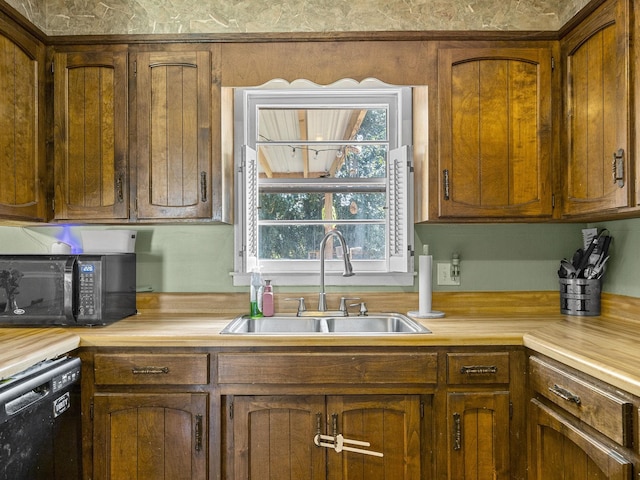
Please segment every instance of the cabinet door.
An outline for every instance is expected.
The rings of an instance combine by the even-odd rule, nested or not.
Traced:
[[[525,218],[550,217],[552,213],[552,182],[551,161],[553,140],[552,135],[551,93],[552,89],[552,61],[550,48],[443,48],[438,53],[438,86],[440,130],[439,161],[438,218]]]
[[[566,159],[566,183],[563,215],[576,215],[601,212],[629,205],[629,186],[633,179],[630,175],[630,157],[628,133],[629,127],[629,9],[628,0],[609,0],[600,7],[584,22],[562,41],[562,57],[566,67]],[[614,157],[619,154],[620,161]]]
[[[17,32],[15,28],[0,19],[0,32],[10,32],[0,34],[0,131],[0,216],[10,218],[37,220],[46,220],[45,171],[45,163],[44,150],[41,146],[44,137],[40,119],[45,106],[41,103],[43,51],[42,46]]]
[[[96,220],[127,219],[129,215],[127,143],[127,52],[121,48],[110,51],[106,48],[95,52],[57,53],[54,58],[54,104],[55,126],[54,154],[55,174],[55,220]]]
[[[369,442],[370,446],[356,448],[383,453],[383,457],[374,456],[356,452],[344,451],[340,453],[331,450],[327,452],[328,480],[420,480],[421,427],[420,400],[419,396],[387,395],[368,395],[366,396],[351,396],[327,397],[327,415],[329,423],[329,436],[334,434],[332,424],[334,414],[337,421],[337,433],[343,435],[345,439]]]
[[[135,104],[137,148],[137,219],[149,219],[176,218],[187,219],[210,219],[212,215],[211,200],[212,130],[211,123],[212,101],[212,62],[210,50],[191,51],[140,52],[135,55],[136,83]]]
[[[509,459],[509,430],[510,422],[509,393],[505,391],[479,392],[449,393],[447,400],[447,434],[448,478],[452,480],[490,480],[510,478]]]
[[[630,480],[632,476],[632,463],[623,457],[612,448],[570,422],[562,415],[543,405],[536,400],[532,400],[530,407],[530,475],[532,480],[582,480],[586,479],[603,480]]]
[[[326,475],[325,469],[326,449],[315,446],[313,441],[318,429],[318,423],[324,434],[324,422],[325,400],[323,396],[236,396],[228,403],[226,419],[232,417],[230,429],[227,433],[229,458],[227,458],[225,478],[240,480],[268,480],[297,479],[324,480]]]
[[[96,394],[94,398],[94,478],[98,480],[130,480],[134,479],[175,480],[207,479],[207,394],[170,393],[166,394]]]

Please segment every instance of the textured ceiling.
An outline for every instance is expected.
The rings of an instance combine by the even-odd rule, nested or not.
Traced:
[[[334,32],[446,30],[451,31],[477,30],[498,31],[556,31],[590,1],[588,0],[268,0],[33,0],[0,0],[9,4],[48,35],[129,34],[220,33]]]

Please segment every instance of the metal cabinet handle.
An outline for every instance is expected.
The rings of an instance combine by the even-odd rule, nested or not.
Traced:
[[[498,366],[481,366],[475,365],[477,366],[462,366],[460,370],[460,374],[471,375],[491,375],[496,374],[498,370]]]
[[[149,366],[143,367],[132,367],[132,374],[137,375],[141,374],[144,375],[168,374],[170,371],[169,367]]]
[[[122,203],[124,199],[123,190],[123,182],[122,177],[123,176],[119,175],[116,179],[116,196],[119,203]]]
[[[450,185],[449,170],[444,168],[443,173],[443,181],[444,199],[446,200],[450,200]]]
[[[454,413],[453,416],[453,449],[456,451],[461,450],[462,435],[461,428],[461,415],[458,413]]]
[[[581,405],[581,398],[577,395],[562,387],[556,384],[551,387],[549,387],[549,391],[553,393],[563,399],[567,401],[575,403],[577,405]]]
[[[613,153],[612,169],[613,177],[613,183],[616,184],[620,188],[624,188],[624,151],[621,147],[620,149]]]
[[[201,193],[201,201],[206,203],[207,199],[207,173],[203,170],[200,175]]]
[[[195,451],[199,452],[202,450],[203,442],[203,415],[195,415]]]

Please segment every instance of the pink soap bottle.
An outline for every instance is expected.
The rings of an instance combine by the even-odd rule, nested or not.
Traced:
[[[274,315],[274,298],[272,286],[270,280],[265,280],[266,284],[263,291],[262,302],[262,312],[265,317],[270,317]]]

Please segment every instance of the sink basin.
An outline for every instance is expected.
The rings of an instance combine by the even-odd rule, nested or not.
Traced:
[[[226,334],[282,335],[306,335],[325,334],[348,335],[413,334],[427,334],[432,332],[417,322],[403,315],[395,313],[384,313],[365,316],[335,317],[302,317],[282,315],[270,317],[252,318],[248,316],[238,317],[229,323],[220,333]]]

